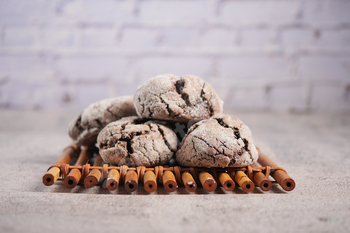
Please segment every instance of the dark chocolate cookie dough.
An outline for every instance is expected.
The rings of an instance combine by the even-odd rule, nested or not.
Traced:
[[[253,142],[252,134],[250,130],[242,121],[235,117],[223,114],[217,114],[211,118],[195,123],[189,130],[179,146],[179,149],[176,154],[176,160],[183,166],[206,167],[238,167],[250,165],[257,161],[258,153]]]
[[[159,75],[149,80],[140,87],[139,87],[134,96],[134,103],[138,116],[145,118],[167,120],[183,122],[187,122],[191,120],[196,121],[209,118],[210,117],[217,113],[221,113],[223,103],[211,85],[200,78],[192,75],[187,75],[180,77],[170,74],[165,74],[163,75]]]
[[[136,112],[133,103],[133,96],[123,96],[121,97],[106,99],[93,103],[85,109],[70,123],[68,127],[68,131],[69,135],[77,145],[90,145],[95,144],[99,132],[109,123],[117,120],[123,117],[130,116],[136,116]]]
[[[135,117],[126,117],[109,124],[100,132],[97,139],[101,156],[105,162],[116,165],[141,166],[154,166],[166,164],[172,157],[177,148],[177,139],[175,133],[168,127],[157,122]]]

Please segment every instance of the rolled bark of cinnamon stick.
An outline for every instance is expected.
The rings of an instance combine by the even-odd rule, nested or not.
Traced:
[[[65,148],[62,154],[55,164],[58,165],[62,164],[69,163],[72,158],[78,156],[80,152],[80,147],[79,147],[73,143],[72,143],[66,148]],[[49,186],[53,185],[61,175],[61,169],[58,167],[51,167],[43,177],[43,181],[44,185]]]
[[[290,191],[294,189],[296,184],[295,185],[295,181],[283,170],[275,170],[271,175],[282,188],[287,191]],[[277,165],[270,159],[257,148],[259,154],[258,163],[262,165],[263,166],[272,166],[270,167],[276,166],[277,168]]]
[[[119,171],[116,169],[111,169],[108,174],[107,179],[107,189],[111,191],[115,190],[119,185],[120,175]]]
[[[77,185],[81,178],[81,172],[79,169],[75,168],[73,169],[72,169],[64,180],[64,185],[68,188],[72,189],[73,188]],[[81,152],[75,165],[76,166],[80,166],[85,165],[88,161],[90,156],[88,150],[89,150],[88,146],[84,146],[82,151]]]
[[[184,185],[187,190],[187,191],[192,192],[193,192],[197,189],[197,185],[193,177],[190,172],[183,172],[182,175],[182,180]]]
[[[207,172],[200,172],[199,177],[200,180],[203,187],[207,192],[211,192],[215,190],[216,190],[217,186],[217,182],[215,180],[212,175]]]
[[[131,192],[135,191],[138,187],[138,177],[136,172],[131,170],[127,172],[125,178],[124,186],[127,192]]]
[[[229,175],[225,172],[218,174],[218,178],[221,184],[226,191],[230,191],[234,190],[235,186],[235,183],[234,182]]]
[[[84,180],[84,184],[85,188],[90,188],[96,185],[100,182],[101,177],[101,173],[100,169],[93,168],[85,178]],[[95,161],[93,165],[94,166],[102,166],[103,162],[103,161],[100,155],[98,154],[96,157]]]
[[[243,171],[236,171],[235,176],[235,180],[242,189],[244,191],[248,193],[253,191],[255,187],[254,183],[253,183]]]
[[[146,171],[146,174],[145,172],[143,180],[144,182],[144,187],[145,191],[149,192],[153,192],[157,189],[157,185],[156,178],[154,172],[150,171]]]
[[[266,177],[264,173],[260,171],[256,171],[258,172],[254,172],[254,181],[255,185],[259,186],[261,190],[265,191],[269,191],[271,189],[272,185],[271,181]],[[252,165],[252,167],[257,167],[254,165]]]
[[[162,176],[163,184],[164,187],[167,192],[172,192],[176,190],[177,188],[177,183],[174,174],[170,171],[165,171]]]

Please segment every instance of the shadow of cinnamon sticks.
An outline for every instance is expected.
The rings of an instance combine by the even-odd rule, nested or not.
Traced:
[[[139,185],[139,187],[133,192],[127,192],[122,183],[115,191],[111,191],[101,185],[95,186],[91,188],[86,188],[82,185],[79,185],[72,189],[70,189],[64,186],[63,182],[58,182],[53,185],[48,187],[44,187],[41,189],[35,189],[36,192],[64,193],[81,194],[98,194],[121,195],[194,195],[198,194],[203,195],[239,195],[246,194],[244,195],[267,194],[288,194],[277,184],[273,184],[271,190],[266,192],[262,191],[257,187],[250,193],[244,192],[241,188],[237,187],[232,191],[226,191],[221,186],[212,192],[208,192],[203,188],[199,186],[195,192],[188,192],[185,187],[179,186],[176,191],[170,193],[165,190],[162,185],[158,186],[157,190],[151,193],[145,192],[143,185]]]

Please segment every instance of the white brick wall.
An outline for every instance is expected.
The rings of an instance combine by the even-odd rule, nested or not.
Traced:
[[[149,78],[162,73],[173,73],[178,75],[195,74],[210,82],[225,102],[225,108],[251,110],[306,111],[326,111],[339,112],[350,111],[350,0],[165,0],[83,0],[0,0],[0,108],[77,108],[82,109],[91,102],[119,95],[133,94],[137,87]]]

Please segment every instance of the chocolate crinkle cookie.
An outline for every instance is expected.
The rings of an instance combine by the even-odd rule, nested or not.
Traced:
[[[177,139],[175,133],[168,127],[158,122],[137,118],[139,117],[126,117],[109,124],[99,133],[97,141],[100,149],[100,154],[104,161],[114,165],[143,166],[147,167],[167,164],[174,154],[177,148]]]
[[[223,114],[217,114],[211,118],[198,122],[191,127],[182,141],[176,154],[176,160],[183,166],[206,167],[238,167],[251,165],[258,160],[258,153],[254,145],[251,131],[242,121],[235,117]]]
[[[137,116],[133,103],[133,96],[123,96],[121,97],[106,99],[93,103],[85,109],[69,124],[68,129],[69,136],[73,139],[74,143],[78,145],[92,145],[96,143],[97,137],[100,131],[109,123],[117,120],[127,116]]]
[[[197,76],[187,75],[180,77],[170,74],[165,74],[163,75],[159,75],[149,80],[143,85],[139,87],[134,96],[134,104],[139,117],[146,118],[175,121],[183,122],[196,121],[209,118],[214,115],[222,112],[222,108],[223,102],[212,87],[212,86]]]

